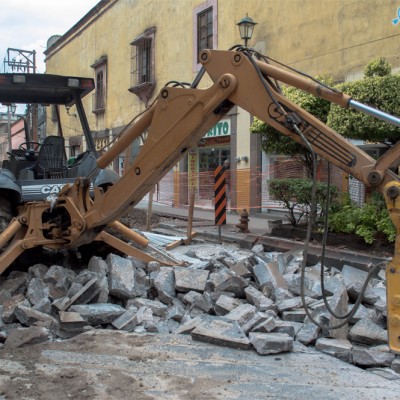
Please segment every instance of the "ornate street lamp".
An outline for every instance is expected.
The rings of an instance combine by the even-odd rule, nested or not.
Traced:
[[[247,13],[246,12],[246,17],[245,17],[238,23],[237,24],[239,28],[241,39],[243,39],[245,43],[246,48],[247,46],[248,40],[251,39],[253,33],[254,27],[257,23],[253,21],[253,19],[249,17]]]

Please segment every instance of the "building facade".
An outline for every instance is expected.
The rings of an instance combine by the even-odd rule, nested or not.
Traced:
[[[360,78],[366,64],[374,57],[385,57],[396,71],[400,66],[398,44],[400,25],[393,22],[397,15],[398,5],[395,0],[325,0],[252,0],[245,2],[237,0],[102,0],[63,36],[51,41],[46,53],[46,73],[94,77],[97,89],[84,103],[98,151],[106,148],[131,120],[153,102],[162,87],[169,81],[192,82],[201,68],[198,59],[199,49],[208,48],[227,50],[236,44],[243,44],[236,24],[247,14],[257,22],[249,46],[283,63],[313,76],[329,74],[338,82]],[[280,157],[260,154],[259,136],[250,134],[251,115],[236,106],[221,122],[207,133],[204,137],[160,183],[157,188],[158,200],[167,199],[174,204],[186,204],[190,188],[195,188],[198,202],[212,206],[212,173],[216,166],[229,163],[229,199],[231,210],[246,208],[255,212],[268,209],[268,195],[263,184],[271,174],[272,166]],[[85,149],[85,144],[75,125],[74,110],[68,110],[70,124],[62,128],[74,154]],[[112,167],[123,173],[125,154],[121,154]],[[206,79],[203,86],[211,85],[211,80]],[[51,130],[51,121],[48,117],[47,128]],[[138,140],[136,148],[142,143]]]

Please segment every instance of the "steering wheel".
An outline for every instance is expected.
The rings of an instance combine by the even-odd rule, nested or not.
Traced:
[[[25,152],[32,151],[37,152],[39,148],[41,145],[42,144],[37,142],[31,141],[27,142],[24,142],[20,144],[19,149]]]

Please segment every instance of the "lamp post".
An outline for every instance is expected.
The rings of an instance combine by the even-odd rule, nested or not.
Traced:
[[[16,105],[14,104],[7,104],[8,123],[8,151],[11,152],[12,150],[12,144],[11,125],[11,118],[10,111],[12,115],[14,115],[16,110]]]
[[[241,39],[243,39],[245,43],[245,47],[247,47],[248,40],[251,39],[253,33],[254,27],[257,23],[253,21],[253,19],[249,17],[247,13],[246,12],[246,17],[242,18],[242,20],[238,23],[237,24],[239,28]]]

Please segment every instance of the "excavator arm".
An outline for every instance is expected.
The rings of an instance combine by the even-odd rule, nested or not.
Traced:
[[[128,254],[138,256],[136,250],[129,251],[129,246],[103,231],[108,224],[118,228],[132,240],[143,245],[141,239],[130,233],[115,221],[124,215],[129,207],[135,206],[178,161],[191,148],[234,106],[239,106],[292,139],[302,144],[307,140],[315,153],[362,181],[368,187],[373,187],[384,195],[389,212],[398,232],[395,247],[394,257],[387,270],[387,294],[389,345],[393,351],[400,352],[400,216],[400,178],[390,169],[398,166],[400,159],[400,146],[396,145],[377,161],[298,106],[283,96],[276,81],[288,84],[345,107],[355,107],[400,126],[400,120],[396,118],[353,101],[349,96],[297,75],[254,58],[250,51],[228,51],[206,50],[199,54],[203,69],[190,88],[179,86],[165,86],[154,102],[97,161],[97,167],[104,169],[136,139],[146,132],[147,137],[139,153],[119,181],[106,191],[96,188],[94,200],[89,197],[89,181],[85,178],[78,178],[73,185],[65,186],[54,203],[38,202],[26,204],[4,232],[0,236],[0,248],[6,247],[0,257],[0,274],[26,249],[40,245],[53,249],[72,248],[100,239]],[[214,84],[205,89],[197,88],[205,72]]]

